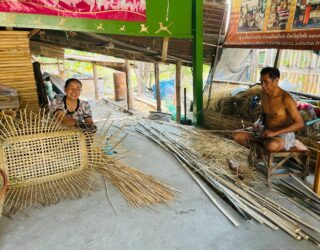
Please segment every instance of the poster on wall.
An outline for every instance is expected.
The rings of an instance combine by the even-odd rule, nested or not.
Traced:
[[[265,15],[265,5],[266,1],[264,0],[243,0],[241,3],[240,10],[240,14],[238,26],[238,32],[239,32],[262,31],[263,27],[263,23]]]
[[[320,50],[320,0],[232,0],[232,9],[229,28],[225,43],[225,47],[239,47],[262,48],[276,48],[309,49]]]
[[[146,21],[146,0],[21,0],[17,1],[7,0],[0,0],[0,12],[11,12],[27,14],[37,14],[58,16],[65,17],[84,18],[106,20],[137,21],[142,22]]]

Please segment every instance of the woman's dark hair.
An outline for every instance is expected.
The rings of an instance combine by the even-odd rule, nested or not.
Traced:
[[[267,73],[272,80],[273,80],[277,78],[280,78],[280,72],[277,68],[273,67],[266,67],[262,69],[260,73],[261,76],[267,75]]]
[[[71,85],[69,84],[74,81],[80,84],[81,88],[82,86],[82,85],[81,81],[75,78],[72,78],[68,79],[65,83],[65,87],[64,85],[65,88],[69,86],[67,85]]]

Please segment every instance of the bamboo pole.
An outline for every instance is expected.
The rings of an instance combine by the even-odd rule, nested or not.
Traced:
[[[181,117],[181,61],[178,61],[176,65],[176,84],[175,88],[176,104],[176,122],[179,123],[180,123]]]
[[[154,66],[155,81],[156,91],[157,108],[157,112],[161,112],[161,105],[160,88],[160,79],[159,68],[159,64],[160,63],[156,62],[155,61]]]
[[[98,80],[97,65],[94,63],[92,63],[93,72],[94,82],[95,98],[96,101],[99,100],[99,85]]]

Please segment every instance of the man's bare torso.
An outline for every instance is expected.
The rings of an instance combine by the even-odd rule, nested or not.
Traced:
[[[265,123],[266,129],[273,130],[277,130],[286,127],[292,123],[293,122],[289,114],[285,105],[284,100],[286,98],[290,98],[289,94],[281,89],[280,93],[275,96],[268,95],[264,93],[262,95],[262,105],[263,113],[265,113],[266,117]]]

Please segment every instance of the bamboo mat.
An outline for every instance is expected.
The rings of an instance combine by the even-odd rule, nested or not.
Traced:
[[[21,107],[26,107],[27,105],[29,109],[34,110],[39,110],[37,90],[36,87],[31,59],[30,54],[29,41],[28,36],[29,32],[13,31],[0,31],[0,85],[11,87],[17,89],[20,99]]]

